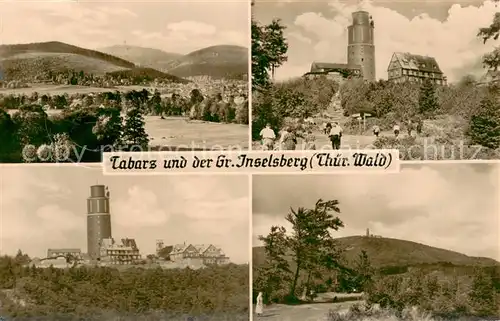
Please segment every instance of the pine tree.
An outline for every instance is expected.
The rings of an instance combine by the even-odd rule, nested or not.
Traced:
[[[422,84],[420,88],[419,97],[419,109],[421,114],[432,114],[437,110],[439,106],[434,85],[428,78]]]
[[[471,118],[467,135],[470,139],[472,144],[475,144],[494,149],[500,147],[500,105],[496,102],[494,97],[488,96],[482,100],[479,108]]]
[[[132,106],[128,111],[125,118],[125,124],[123,132],[123,141],[130,146],[136,147],[140,147],[142,151],[146,150],[148,146],[149,142],[149,138],[145,130],[145,122],[142,109],[136,106]]]

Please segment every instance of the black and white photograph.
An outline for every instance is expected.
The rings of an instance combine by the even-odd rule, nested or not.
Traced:
[[[500,158],[500,106],[499,35],[500,9],[498,0],[430,1],[396,1],[314,0],[310,1],[280,0],[273,1],[253,0],[252,8],[252,148],[262,150],[369,149],[399,149],[402,160],[483,160]]]
[[[249,4],[245,1],[95,1],[79,0],[46,1],[42,0],[28,1],[23,0],[0,2],[0,163],[42,162],[100,162],[102,151],[142,151],[245,150],[249,148]]]
[[[273,176],[253,175],[252,264],[254,320],[325,321],[390,321],[498,320],[500,316],[500,287],[499,164],[447,164],[436,162],[432,164],[403,164],[399,174],[368,175],[290,175]]]
[[[250,211],[249,184],[247,176],[104,176],[99,166],[68,165],[60,166],[50,164],[46,166],[17,165],[1,167],[0,206],[0,320],[13,321],[67,320],[184,321],[248,321],[250,296]]]

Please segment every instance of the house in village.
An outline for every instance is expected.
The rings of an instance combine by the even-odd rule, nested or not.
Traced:
[[[229,263],[229,259],[222,250],[221,248],[217,247],[212,244],[206,244],[196,245],[185,243],[182,244],[174,245],[170,247],[165,247],[164,249],[168,248],[170,250],[168,254],[168,259],[173,262],[190,261],[198,261],[205,265],[210,265],[215,264],[220,265]]]
[[[400,83],[407,82],[423,83],[427,78],[437,85],[447,85],[447,80],[440,68],[435,58],[427,56],[416,55],[409,53],[395,52],[392,57],[387,70],[388,72],[388,80],[391,81]]]

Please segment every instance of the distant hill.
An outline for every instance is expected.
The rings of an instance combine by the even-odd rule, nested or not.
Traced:
[[[218,45],[194,51],[171,62],[166,70],[169,73],[181,77],[189,77],[206,75],[215,78],[222,78],[246,80],[248,76],[248,49],[244,47],[228,45]]]
[[[151,73],[151,78],[165,78],[174,81],[185,81],[171,75],[149,68],[137,68],[134,63],[118,57],[105,53],[75,46],[60,42],[50,42],[23,44],[7,45],[0,45],[0,64],[5,80],[33,79],[49,71],[60,72],[69,70],[82,71],[96,75],[103,75],[107,73],[124,72],[138,74]]]
[[[339,243],[345,250],[345,256],[348,262],[352,262],[356,260],[361,250],[365,250],[369,256],[371,264],[376,268],[392,267],[397,266],[413,266],[443,263],[450,263],[454,265],[467,266],[476,265],[487,266],[500,265],[500,263],[490,258],[476,257],[469,256],[456,252],[438,248],[410,241],[396,239],[356,236],[338,238]],[[253,266],[257,267],[265,263],[265,252],[263,247],[253,247]]]
[[[136,46],[124,45],[117,45],[113,46],[96,49],[99,51],[134,63],[142,67],[148,67],[163,71],[167,70],[170,63],[175,60],[181,58],[182,54],[166,52],[158,49],[148,48]]]

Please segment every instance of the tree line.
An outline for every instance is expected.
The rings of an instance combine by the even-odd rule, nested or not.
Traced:
[[[162,97],[158,91],[151,93],[147,90],[137,91],[133,90],[125,93],[111,92],[94,94],[62,95],[40,95],[36,93],[30,96],[22,95],[17,96],[7,95],[0,99],[0,138],[3,143],[0,147],[0,162],[19,162],[26,161],[61,162],[77,160],[80,154],[82,161],[99,161],[102,150],[117,148],[127,150],[132,147],[147,151],[150,141],[145,129],[145,115],[170,116],[182,116],[187,114],[189,118],[215,122],[240,123],[248,123],[248,102],[237,104],[233,101],[225,102],[220,94],[213,97],[204,97],[199,90],[193,89],[188,99],[175,94],[170,97]],[[49,116],[46,111],[50,109],[57,109],[61,111],[58,115]],[[8,110],[16,109],[13,115]]]
[[[149,316],[148,320],[185,320],[188,315],[195,317],[205,316],[206,320],[248,320],[248,289],[249,269],[248,265],[215,266],[197,270],[187,269],[145,269],[137,267],[119,270],[109,267],[74,266],[68,269],[40,268],[26,265],[26,256],[21,253],[14,257],[4,256],[0,258],[0,315],[13,318],[7,320],[42,320],[43,317],[61,320],[104,320],[136,316],[138,321],[145,316]]]

